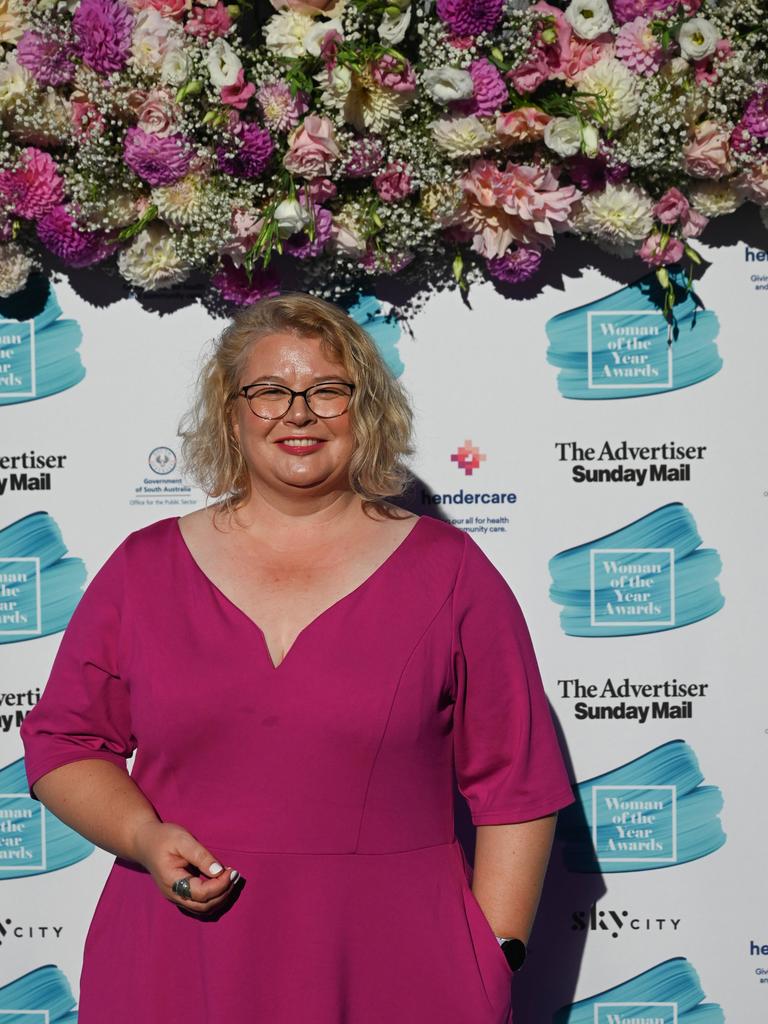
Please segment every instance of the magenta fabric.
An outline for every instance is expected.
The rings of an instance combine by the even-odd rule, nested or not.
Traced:
[[[423,516],[375,573],[304,628],[278,668],[273,667],[261,630],[201,572],[172,516],[133,532],[120,544],[89,584],[64,634],[44,693],[21,727],[29,789],[45,772],[81,758],[104,758],[124,768],[135,750],[131,776],[164,820],[181,824],[245,879],[235,904],[212,920],[185,913],[162,896],[146,869],[116,857],[86,936],[78,1024],[224,1024],[240,1020],[261,1024],[510,1024],[513,976],[471,888],[471,869],[454,832],[453,773],[476,824],[513,823],[543,816],[574,802],[524,616],[508,584],[471,536],[446,523]]]

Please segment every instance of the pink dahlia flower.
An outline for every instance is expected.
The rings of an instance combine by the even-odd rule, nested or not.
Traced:
[[[460,179],[465,194],[457,215],[461,224],[473,232],[472,248],[487,258],[501,256],[513,242],[538,246],[554,246],[554,224],[567,226],[572,206],[582,194],[574,185],[561,186],[552,169],[509,163],[503,171],[491,160],[481,159],[474,162],[469,172]]]
[[[279,283],[276,274],[270,269],[265,270],[254,268],[250,282],[244,267],[235,267],[229,260],[225,260],[219,270],[213,276],[211,280],[212,286],[219,291],[225,300],[239,306],[249,305],[267,297],[275,296],[280,294]]]
[[[70,82],[73,77],[75,68],[72,62],[73,50],[69,44],[42,34],[33,30],[27,30],[17,44],[17,62],[28,70],[40,86],[58,86]]]
[[[189,170],[193,152],[185,137],[178,134],[171,134],[163,136],[149,133],[135,125],[126,132],[124,147],[124,161],[138,176],[152,186],[168,185],[182,178]]]
[[[0,196],[4,200],[4,204],[14,216],[34,220],[42,216],[64,200],[64,183],[58,172],[58,168],[52,157],[46,152],[34,147],[27,147],[23,152],[18,168],[0,171]]]
[[[290,87],[284,82],[273,82],[265,85],[258,89],[256,96],[256,100],[262,113],[264,123],[271,131],[280,133],[289,131],[297,125],[301,117],[307,112],[308,108],[306,97],[303,92],[298,91],[295,96],[291,95]]]
[[[78,268],[90,266],[103,260],[114,252],[117,247],[118,242],[109,242],[102,231],[85,231],[78,227],[66,206],[61,203],[49,211],[38,221],[36,229],[41,242],[53,253],[69,265]]]
[[[491,31],[497,24],[503,8],[503,0],[437,0],[437,13],[439,18],[446,23],[454,35],[463,36],[467,35],[474,36],[481,32]]]
[[[616,38],[615,48],[616,56],[635,74],[649,76],[655,73],[663,62],[664,50],[650,28],[650,21],[642,17],[637,17],[622,25]]]
[[[134,15],[122,0],[81,0],[75,11],[72,23],[77,52],[88,67],[102,74],[123,70],[126,64],[131,50]]]
[[[472,97],[466,100],[457,101],[451,105],[453,110],[464,115],[489,116],[496,114],[507,101],[509,97],[509,91],[504,79],[498,69],[486,58],[479,58],[470,65],[469,72],[473,80],[474,92]]]

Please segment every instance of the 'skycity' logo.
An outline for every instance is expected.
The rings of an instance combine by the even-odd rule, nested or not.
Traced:
[[[473,471],[480,468],[480,463],[486,460],[486,454],[480,452],[479,448],[473,445],[471,439],[466,439],[463,446],[459,446],[456,452],[452,453],[450,457],[451,461],[456,463],[458,468],[464,471],[465,475],[472,475]]]
[[[631,916],[628,910],[597,910],[597,904],[593,904],[588,910],[574,910],[571,915],[571,931],[588,931],[608,933],[613,938],[617,938],[624,930],[641,931],[677,931],[682,919],[659,917],[659,918]]]

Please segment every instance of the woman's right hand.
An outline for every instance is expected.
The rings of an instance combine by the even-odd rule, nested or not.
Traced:
[[[221,866],[215,857],[185,829],[178,824],[156,820],[142,823],[134,834],[135,859],[148,870],[163,895],[170,901],[194,913],[203,914],[210,913],[228,900],[240,875],[229,866]],[[173,892],[171,887],[176,880],[183,877],[190,877],[191,899],[185,899]],[[190,873],[190,865],[201,873],[199,877]]]

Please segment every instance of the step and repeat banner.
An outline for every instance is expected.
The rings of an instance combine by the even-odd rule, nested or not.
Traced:
[[[692,298],[679,311],[680,333],[669,345],[665,320],[647,297],[648,278],[621,287],[594,269],[532,298],[512,301],[488,285],[474,286],[467,306],[458,292],[434,294],[405,329],[383,318],[389,307],[365,296],[354,309],[413,398],[419,442],[409,506],[470,532],[505,575],[525,610],[578,801],[561,813],[528,963],[515,979],[517,1024],[758,1024],[768,1018],[768,927],[764,875],[767,828],[762,791],[768,741],[765,665],[768,474],[765,397],[768,374],[766,254],[741,246],[701,249],[710,263]],[[156,520],[188,512],[204,502],[180,466],[177,428],[208,345],[225,324],[194,305],[160,315],[129,299],[99,308],[82,299],[65,280],[55,280],[31,319],[4,314],[0,327],[0,949],[0,1021],[12,1024],[77,1020],[78,983],[84,937],[113,858],[71,831],[28,795],[18,726],[41,695],[63,631],[88,581],[126,534]]]

